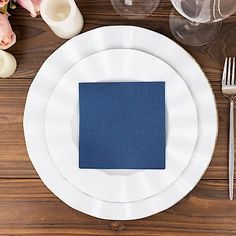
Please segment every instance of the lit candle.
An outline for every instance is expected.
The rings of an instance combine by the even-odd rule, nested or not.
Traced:
[[[6,78],[11,76],[15,72],[17,64],[16,61],[15,57],[11,54],[2,50],[0,50],[0,78]]]
[[[71,38],[75,36],[81,32],[84,23],[82,15],[77,6],[74,0],[43,0],[41,4],[40,10],[42,18],[49,26],[56,35],[62,38],[67,39]]]

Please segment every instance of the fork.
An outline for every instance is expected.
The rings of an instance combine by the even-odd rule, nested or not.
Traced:
[[[222,91],[224,95],[224,96],[228,98],[230,102],[230,110],[229,131],[229,154],[228,159],[229,157],[228,166],[229,188],[229,199],[233,201],[233,194],[234,174],[234,99],[236,96],[235,72],[235,57],[231,58],[231,57],[225,59],[225,61],[222,79]]]

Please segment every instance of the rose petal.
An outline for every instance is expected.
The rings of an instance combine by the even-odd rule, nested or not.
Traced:
[[[4,7],[5,5],[9,3],[9,0],[0,0],[0,8]]]
[[[16,42],[16,36],[14,32],[13,34],[4,38],[0,41],[0,49],[4,50],[9,48],[15,44]]]
[[[8,15],[6,14],[0,14],[0,49],[6,49],[10,47],[14,44],[15,44],[16,40],[16,36],[11,27],[10,23],[8,19]]]
[[[39,12],[40,8],[41,0],[17,0],[18,4],[19,4],[24,8],[30,12],[32,17],[36,17],[38,12]]]

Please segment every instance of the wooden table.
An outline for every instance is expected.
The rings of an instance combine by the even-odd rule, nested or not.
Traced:
[[[18,63],[18,70],[11,79],[0,79],[0,235],[141,235],[236,235],[236,200],[228,201],[227,169],[228,123],[228,102],[221,93],[220,83],[223,63],[225,56],[236,55],[236,16],[231,17],[224,21],[223,27],[216,40],[203,47],[184,47],[200,64],[207,75],[215,93],[219,112],[219,135],[214,156],[208,170],[194,190],[175,206],[164,212],[142,220],[119,222],[96,219],[76,211],[64,204],[48,190],[39,178],[27,154],[24,140],[22,122],[25,101],[28,89],[36,73],[46,58],[61,45],[65,42],[54,35],[40,17],[32,19],[28,13],[19,7],[13,14],[11,21],[17,36],[17,44],[9,50],[16,56]],[[171,6],[169,0],[163,0],[160,6],[152,16],[144,20],[138,21],[132,21],[124,20],[114,12],[109,0],[79,0],[77,2],[85,19],[84,32],[102,26],[124,24],[143,26],[173,38],[168,27],[168,17]]]

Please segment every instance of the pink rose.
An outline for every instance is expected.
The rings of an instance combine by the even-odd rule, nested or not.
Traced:
[[[16,36],[14,32],[12,30],[10,23],[8,19],[8,15],[6,14],[0,14],[0,49],[6,49],[10,47],[14,44],[15,44],[16,40]]]
[[[9,0],[0,0],[0,8],[4,7],[5,5],[9,3]]]
[[[30,12],[32,17],[36,17],[38,12],[40,11],[40,8],[41,0],[17,0],[18,4],[19,4],[24,8]]]

